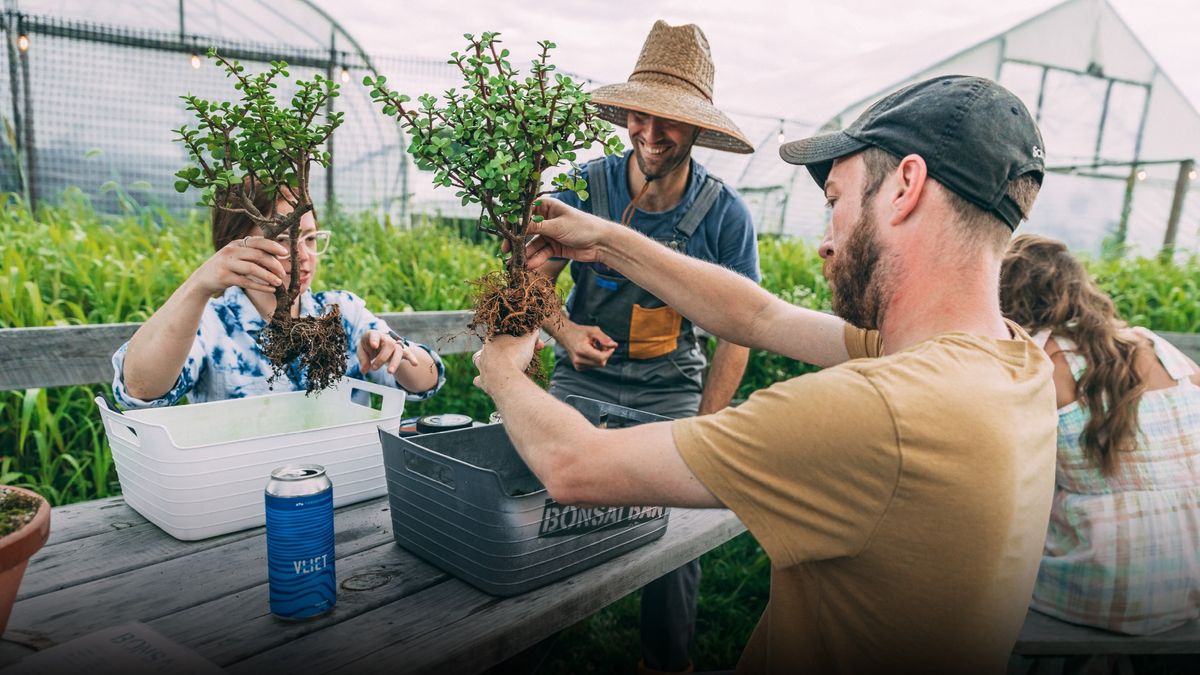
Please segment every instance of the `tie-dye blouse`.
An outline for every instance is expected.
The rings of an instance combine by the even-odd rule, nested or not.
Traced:
[[[123,380],[123,368],[128,342],[119,347],[112,360],[115,372],[112,388],[116,402],[125,409],[170,406],[187,396],[192,403],[307,389],[307,376],[297,363],[290,364],[270,388],[267,382],[272,368],[257,344],[257,336],[266,323],[245,293],[240,287],[230,287],[221,297],[210,300],[203,312],[196,336],[179,377],[170,391],[158,399],[142,400],[130,395]],[[368,330],[389,331],[388,325],[369,311],[362,299],[347,291],[326,291],[317,293],[307,292],[300,297],[300,316],[322,316],[329,305],[339,305],[347,340],[346,359],[346,376],[397,388],[401,388],[384,366],[363,374],[358,363],[357,350],[362,337]],[[407,392],[407,401],[421,401],[433,395],[445,384],[445,368],[440,357],[427,345],[412,343],[428,351],[436,365],[438,373],[437,383],[432,389],[422,392]]]

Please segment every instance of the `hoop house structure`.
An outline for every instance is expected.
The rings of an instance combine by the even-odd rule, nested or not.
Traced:
[[[100,210],[119,211],[147,205],[182,211],[195,203],[195,194],[179,195],[172,190],[173,173],[185,164],[184,148],[172,141],[172,129],[190,121],[178,96],[188,92],[207,98],[230,99],[236,95],[222,71],[204,57],[210,46],[256,70],[272,60],[288,61],[293,75],[307,79],[318,73],[343,83],[342,93],[329,107],[345,114],[345,123],[332,138],[332,170],[314,172],[313,194],[322,207],[333,201],[348,211],[374,210],[398,219],[407,215],[409,164],[406,160],[402,135],[373,109],[361,81],[364,74],[380,72],[409,81],[441,81],[445,65],[419,59],[371,59],[333,17],[306,0],[147,0],[135,3],[106,0],[6,0],[0,22],[6,45],[0,51],[0,190],[20,193],[32,201],[56,198],[69,188],[80,188]],[[279,97],[283,101],[293,93],[281,88]]]
[[[1065,240],[1073,249],[1098,252],[1105,241],[1126,243],[1134,251],[1148,255],[1165,247],[1188,251],[1200,249],[1200,187],[1195,160],[1200,157],[1200,114],[1164,72],[1129,27],[1105,0],[1069,0],[1036,15],[956,29],[948,34],[922,37],[920,44],[892,47],[805,77],[794,109],[807,118],[827,120],[819,129],[787,129],[787,136],[844,127],[876,99],[902,85],[945,74],[971,74],[996,79],[1019,95],[1038,119],[1045,141],[1049,173],[1031,219],[1020,230],[1040,232]],[[753,158],[741,165],[726,165],[716,170],[758,202],[760,230],[817,238],[825,227],[824,199],[804,170],[787,167],[779,160],[774,136],[768,131]]]

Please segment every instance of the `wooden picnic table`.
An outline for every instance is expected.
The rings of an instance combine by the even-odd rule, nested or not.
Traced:
[[[262,527],[195,542],[179,541],[160,531],[117,497],[54,508],[49,543],[32,558],[0,649],[0,668],[28,654],[110,627],[138,620],[232,673],[465,673],[482,671],[549,636],[745,531],[739,520],[728,510],[672,509],[664,537],[570,578],[510,599],[488,595],[422,561],[394,543],[387,499],[381,497],[335,511],[338,598],[332,614],[305,623],[286,623],[269,614],[265,535]]]
[[[271,671],[272,665],[310,672],[430,671],[465,672],[482,670],[590,614],[675,567],[723,543],[745,529],[729,511],[673,510],[665,537],[574,577],[522,596],[501,600],[450,578],[393,544],[386,499],[340,508],[336,514],[339,592],[335,614],[309,623],[287,624],[271,618],[267,608],[265,544],[261,528],[194,543],[174,540],[127,507],[119,497],[53,509],[50,543],[31,560],[8,630],[0,642],[0,668],[29,653],[111,626],[140,620],[232,672]],[[130,323],[0,330],[0,391],[104,382],[111,378],[111,354],[140,324]],[[1013,653],[1026,656],[1082,654],[1200,654],[1200,620],[1160,636],[1128,637],[1073,625],[1030,611]],[[419,312],[380,315],[417,341],[437,345],[441,354],[472,352],[480,343],[463,332],[469,312]],[[1200,334],[1160,333],[1192,358],[1200,362]]]
[[[332,615],[304,623],[284,623],[268,612],[264,532],[259,528],[194,542],[179,541],[165,534],[115,497],[53,509],[50,541],[31,561],[0,649],[0,668],[24,656],[111,626],[140,621],[233,673],[302,672],[309,673],[431,672],[456,673],[478,672],[575,623],[657,577],[744,532],[741,522],[728,510],[672,509],[668,530],[661,539],[577,575],[523,595],[504,599],[483,593],[424,562],[393,543],[388,504],[384,497],[336,510],[338,603]],[[1130,637],[1073,625],[1030,611],[1013,653],[1024,656],[1087,654],[1200,654],[1200,622],[1156,636]]]

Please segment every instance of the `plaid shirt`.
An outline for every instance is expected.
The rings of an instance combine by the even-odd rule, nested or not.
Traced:
[[[147,401],[130,396],[123,380],[123,364],[129,343],[122,344],[112,358],[115,373],[112,388],[115,401],[124,409],[170,406],[187,396],[192,403],[307,389],[307,374],[294,363],[288,366],[271,390],[266,382],[272,368],[257,344],[257,336],[266,324],[244,291],[238,287],[231,287],[220,297],[209,301],[202,315],[196,336],[179,377],[171,390],[160,398]],[[347,291],[327,291],[318,293],[305,292],[300,298],[300,316],[322,316],[330,304],[339,305],[347,339],[346,376],[400,389],[394,378],[382,367],[363,375],[357,357],[358,343],[367,330],[389,331],[388,325],[369,311],[362,299]],[[413,343],[428,351],[437,367],[438,378],[434,388],[424,392],[409,392],[406,400],[419,401],[431,397],[445,384],[445,369],[441,359],[430,347]]]
[[[1178,386],[1144,393],[1138,405],[1138,449],[1120,456],[1112,475],[1107,477],[1084,454],[1080,435],[1090,415],[1077,401],[1059,409],[1056,490],[1043,557],[1031,605],[1035,610],[1075,623],[1131,634],[1147,634],[1165,631],[1200,616],[1200,388],[1191,382],[1190,362],[1168,342],[1142,327],[1136,331],[1153,342],[1157,357]],[[1071,341],[1055,335],[1077,381],[1087,366]]]

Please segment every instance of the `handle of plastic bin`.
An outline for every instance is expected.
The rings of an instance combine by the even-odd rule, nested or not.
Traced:
[[[371,393],[379,394],[382,398],[382,402],[380,412],[387,416],[400,416],[403,412],[406,394],[403,390],[378,384],[373,382],[350,378],[346,378],[346,382],[338,389],[344,392],[343,396],[350,402],[354,403],[353,394],[356,389]]]
[[[95,401],[100,411],[103,423],[109,436],[126,443],[133,447],[141,447],[144,441],[149,438],[159,438],[165,445],[171,442],[165,428],[160,425],[155,425],[131,418],[112,408],[102,396],[97,396]]]
[[[413,450],[410,443],[406,442],[407,446],[402,448],[403,469],[406,473],[425,481],[452,490],[456,490],[456,472],[454,467],[431,457],[427,453]],[[426,469],[437,473],[437,475],[431,475],[414,468],[414,464],[420,465],[422,464],[431,465]]]
[[[670,421],[672,418],[627,407],[608,402],[577,395],[569,395],[563,401],[588,417],[593,424],[606,426],[610,417],[638,423],[637,424],[664,421]]]

